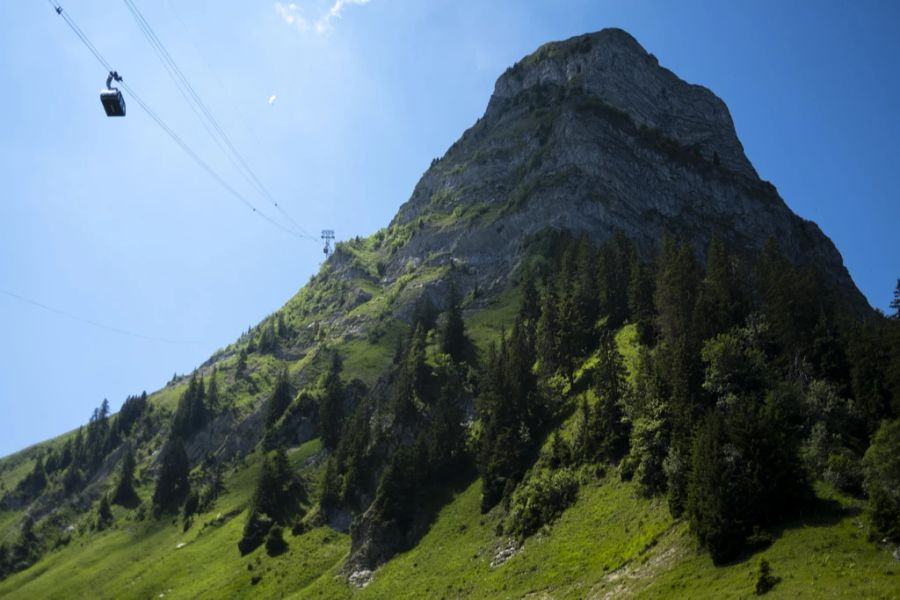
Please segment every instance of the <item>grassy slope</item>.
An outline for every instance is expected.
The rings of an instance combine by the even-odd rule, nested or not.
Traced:
[[[302,588],[341,560],[349,548],[348,537],[321,526],[299,536],[286,535],[289,551],[272,559],[262,547],[245,557],[240,556],[236,545],[244,525],[245,513],[241,512],[221,524],[213,524],[217,517],[245,507],[253,489],[261,457],[255,453],[239,468],[229,474],[226,480],[226,491],[209,512],[197,516],[191,529],[183,533],[180,519],[171,518],[158,521],[138,521],[127,511],[115,506],[116,523],[112,529],[99,533],[83,532],[76,535],[68,546],[48,553],[38,564],[0,583],[0,596],[14,598],[92,597],[99,598],[157,597],[161,592],[168,598],[188,598],[201,596],[221,598],[248,597],[280,597],[283,591]],[[322,449],[318,440],[313,440],[289,453],[292,463],[299,467]],[[261,580],[254,586],[252,577],[262,575]],[[307,466],[304,474],[309,477],[313,468]],[[143,489],[140,494],[146,497],[151,490]]]
[[[263,548],[241,558],[236,547],[245,520],[244,511],[219,525],[211,524],[219,515],[246,508],[261,464],[259,453],[253,453],[226,476],[226,491],[209,512],[196,517],[191,530],[183,533],[179,521],[136,521],[129,512],[115,506],[116,525],[111,529],[97,534],[83,527],[68,546],[49,552],[37,565],[0,583],[0,596],[13,598],[94,597],[228,597],[367,598],[479,597],[492,598],[546,597],[564,598],[640,596],[645,597],[739,598],[752,596],[758,554],[726,567],[716,567],[695,546],[683,522],[673,522],[663,502],[637,499],[632,484],[619,482],[613,471],[604,480],[583,485],[578,501],[555,522],[528,540],[518,553],[498,568],[489,564],[504,541],[493,535],[501,514],[480,515],[480,482],[475,482],[444,507],[429,532],[417,546],[378,569],[371,584],[363,589],[350,588],[338,574],[349,549],[349,537],[321,526],[298,536],[286,535],[290,550],[280,557],[267,557]],[[782,580],[769,595],[776,597],[899,597],[900,567],[883,551],[868,542],[860,503],[820,488],[820,495],[833,501],[830,509],[787,528],[771,547],[762,552]],[[390,322],[376,344],[360,338],[339,342],[348,377],[359,376],[371,383],[392,355],[395,338],[402,329]],[[474,344],[481,352],[513,321],[520,294],[511,289],[466,320]],[[314,489],[321,464],[309,460],[321,451],[316,439],[288,453]],[[635,327],[626,325],[615,338],[632,377],[637,355]],[[278,364],[270,357],[253,357],[254,378],[261,389],[267,386]],[[155,405],[172,409],[185,386],[182,382],[151,395]],[[2,474],[8,486],[25,473],[33,461],[27,459]],[[234,399],[239,405],[251,401],[257,394],[241,389]],[[0,513],[0,531],[18,516],[14,513]],[[293,366],[316,359],[312,352]],[[148,486],[139,491],[146,500],[151,492]]]
[[[775,575],[783,578],[768,595],[774,598],[897,598],[900,587],[900,568],[888,553],[867,542],[860,526],[859,502],[823,492],[837,504],[823,514],[793,524],[768,549],[726,567],[715,567],[707,555],[697,549],[683,522],[673,522],[663,502],[636,499],[632,484],[619,482],[613,474],[602,481],[583,487],[578,502],[555,523],[527,541],[520,553],[494,569],[489,564],[500,542],[493,534],[497,518],[479,516],[480,482],[476,482],[444,508],[430,531],[416,547],[379,568],[367,588],[353,589],[337,577],[337,566],[291,597],[296,598],[545,598],[612,598],[633,596],[653,598],[748,598],[754,595],[755,573],[760,555],[768,559]]]

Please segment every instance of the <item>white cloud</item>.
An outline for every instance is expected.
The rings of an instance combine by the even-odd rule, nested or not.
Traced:
[[[285,23],[296,28],[301,31],[306,31],[309,27],[309,21],[300,14],[299,8],[295,3],[283,4],[280,2],[275,2],[274,7],[276,12],[282,19]]]
[[[323,12],[317,17],[311,20],[301,14],[301,8],[295,3],[284,4],[280,2],[275,2],[275,10],[285,23],[304,32],[312,28],[319,34],[323,34],[331,29],[333,20],[342,18],[345,9],[351,5],[362,5],[367,4],[372,0],[333,0],[333,3],[327,11]]]
[[[273,94],[268,98],[267,102],[270,106],[274,104],[277,98],[277,95]]]
[[[316,32],[321,33],[327,31],[330,26],[333,19],[340,18],[346,6],[351,5],[363,5],[369,3],[371,0],[335,0],[335,1],[330,10],[316,22]]]

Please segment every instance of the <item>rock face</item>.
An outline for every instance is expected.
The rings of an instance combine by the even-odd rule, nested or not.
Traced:
[[[761,180],[746,157],[726,105],[707,88],[686,83],[664,68],[625,31],[609,29],[544,46],[506,71],[497,82],[484,116],[427,170],[391,224],[388,234],[402,239],[378,273],[386,284],[419,267],[453,264],[455,286],[477,288],[487,297],[503,289],[523,256],[527,238],[548,228],[583,233],[600,242],[620,230],[636,241],[645,258],[654,255],[666,231],[687,239],[702,257],[712,237],[718,237],[737,255],[755,256],[771,236],[778,240],[782,250],[795,264],[814,267],[847,304],[859,312],[870,310],[848,274],[835,247],[816,225],[793,214],[772,185]],[[367,572],[414,543],[421,531],[401,532],[393,522],[382,523],[371,508],[357,516],[350,530],[352,547],[344,573]],[[445,300],[448,278],[434,280],[418,292],[440,307]],[[357,277],[350,256],[337,251],[329,264],[349,281]],[[394,309],[394,316],[408,321],[411,302]]]
[[[869,306],[852,282],[834,245],[816,226],[791,212],[772,185],[759,179],[742,148],[726,105],[708,89],[684,82],[664,68],[627,33],[613,28],[544,46],[509,69],[498,80],[484,116],[426,172],[393,223],[410,226],[414,232],[389,265],[388,272],[398,273],[409,260],[456,261],[472,268],[474,283],[486,290],[501,288],[521,257],[523,239],[547,227],[584,232],[599,242],[619,229],[636,240],[646,256],[653,253],[665,231],[686,237],[702,256],[711,237],[718,236],[737,253],[755,253],[773,235],[789,258],[798,264],[814,266],[859,311]]]

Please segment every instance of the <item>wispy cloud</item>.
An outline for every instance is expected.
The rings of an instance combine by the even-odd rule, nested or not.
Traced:
[[[368,4],[371,0],[333,0],[328,9],[320,12],[313,18],[307,17],[296,3],[285,4],[278,2],[274,3],[275,10],[285,23],[303,32],[313,30],[320,35],[332,29],[334,20],[342,18],[344,12],[348,6]]]
[[[335,0],[329,11],[319,19],[317,21],[315,26],[318,33],[322,33],[328,30],[333,19],[341,18],[344,10],[348,5],[361,5],[369,3],[371,0]]]
[[[280,2],[275,2],[274,7],[276,12],[282,19],[285,23],[296,28],[301,31],[306,31],[309,27],[309,23],[307,19],[300,14],[299,8],[295,3],[283,4]]]

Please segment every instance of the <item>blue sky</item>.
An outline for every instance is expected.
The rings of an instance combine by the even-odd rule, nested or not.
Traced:
[[[895,181],[900,157],[900,68],[900,4],[893,2],[741,2],[449,0],[320,0],[217,2],[202,0],[134,0],[200,96],[280,204],[316,238],[321,228],[335,228],[339,239],[368,234],[387,224],[432,159],[439,156],[482,114],[497,77],[506,67],[545,42],[611,26],[623,27],[679,77],[709,87],[727,102],[748,155],[762,177],[773,182],[794,212],[817,222],[838,247],[855,281],[874,306],[886,309],[900,269],[894,234],[900,215]],[[130,99],[126,119],[106,119],[97,98],[107,74],[46,2],[9,2],[0,25],[0,64],[5,88],[0,97],[0,289],[109,327],[166,341],[130,336],[84,323],[0,293],[0,378],[0,456],[80,425],[105,396],[116,409],[128,394],[159,389],[175,372],[186,373],[286,301],[319,268],[320,245],[287,235],[257,217],[209,178]],[[262,210],[275,211],[240,178],[191,112],[122,2],[71,0],[61,4],[126,82],[200,155]]]

